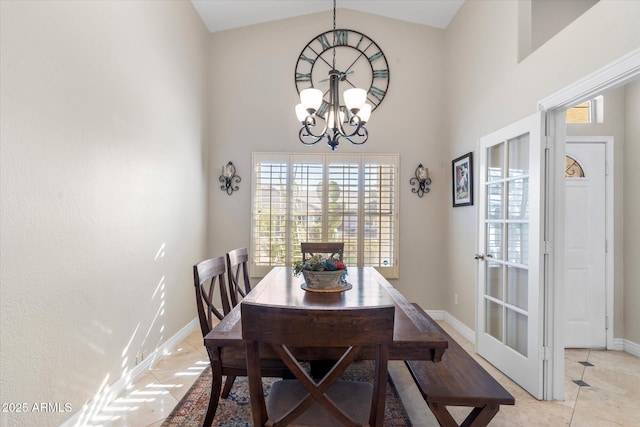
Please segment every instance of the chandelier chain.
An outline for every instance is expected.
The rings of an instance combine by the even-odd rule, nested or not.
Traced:
[[[334,70],[336,69],[336,51],[335,47],[336,43],[336,0],[333,0],[333,61],[332,65]]]

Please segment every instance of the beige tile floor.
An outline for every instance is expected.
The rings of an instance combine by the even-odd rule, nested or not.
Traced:
[[[473,344],[444,322],[439,322],[448,333],[479,361],[516,399],[516,406],[503,406],[492,422],[492,426],[521,427],[587,427],[640,426],[640,358],[619,351],[569,350],[565,352],[565,401],[542,402],[536,400],[491,365],[474,353]],[[96,415],[87,426],[122,427],[159,426],[209,362],[203,346],[201,333],[197,330],[193,332],[169,354],[156,362],[151,370],[138,379],[126,393]],[[415,427],[438,427],[437,422],[426,406],[403,363],[395,361],[390,363],[390,372],[402,400]],[[451,412],[459,422],[466,416],[467,408],[452,408]],[[575,384],[572,380],[581,380],[590,385],[581,387]],[[580,361],[592,363],[592,367],[583,366]]]

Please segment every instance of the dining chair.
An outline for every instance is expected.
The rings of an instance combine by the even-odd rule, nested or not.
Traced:
[[[221,256],[202,261],[193,266],[194,280],[197,310],[202,333],[204,338],[218,322],[231,311],[225,279],[226,271],[225,257]],[[230,359],[224,357],[220,348],[216,349],[206,346],[211,366],[212,376],[212,382],[209,403],[203,426],[210,426],[213,421],[220,397],[227,398],[237,376],[247,376],[246,358]],[[265,360],[261,363],[262,375],[266,377],[290,377],[291,373],[281,361]],[[222,308],[222,313],[215,307],[214,302],[217,287],[219,291]],[[226,376],[226,381],[222,389],[222,376]]]
[[[390,306],[328,310],[297,307],[279,307],[243,302],[241,306],[242,334],[246,347],[251,406],[254,426],[288,425],[292,423],[308,426],[383,426],[384,418],[389,344],[393,341],[394,307]],[[260,353],[265,349],[276,353],[290,369],[296,379],[284,379],[274,383],[266,400],[260,374]],[[314,380],[295,356],[296,350],[314,347],[326,349],[337,362],[321,380]],[[375,366],[373,383],[347,380],[336,381],[359,355],[364,347],[375,349]]]
[[[226,266],[224,257],[220,256],[202,261],[193,266],[197,310],[203,337],[231,310],[225,280]],[[214,365],[219,362],[207,347],[208,354],[212,368],[212,374],[213,378],[208,411],[205,417],[205,425],[211,425],[221,395],[222,375],[216,375]],[[226,399],[237,375],[229,374],[226,380],[222,397]],[[214,302],[216,286],[219,290],[222,308],[222,313],[215,307]],[[238,375],[245,374],[241,371]]]
[[[328,254],[331,256],[338,255],[340,261],[343,261],[344,242],[300,242],[301,247],[302,257],[303,262],[307,259],[308,255],[312,256],[316,254]]]
[[[247,248],[239,248],[229,251],[226,255],[228,282],[231,305],[236,306],[239,301],[251,290],[251,285],[248,272],[248,252]]]

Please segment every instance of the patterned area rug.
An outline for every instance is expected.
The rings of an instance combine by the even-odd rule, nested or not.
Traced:
[[[201,375],[163,423],[161,427],[201,427],[205,416],[209,398],[211,383],[211,373],[209,367]],[[246,377],[237,377],[228,399],[221,399],[212,425],[219,427],[248,427],[252,426],[248,381]],[[385,427],[412,427],[409,419],[391,379],[389,379],[385,407]],[[369,361],[355,362],[345,373],[344,379],[366,381],[372,381],[373,364]],[[277,379],[266,377],[263,381],[265,393],[268,395],[271,386]]]

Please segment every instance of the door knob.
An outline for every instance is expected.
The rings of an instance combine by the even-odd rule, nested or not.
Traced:
[[[475,254],[474,259],[477,260],[484,260],[485,258],[486,257],[482,254]]]

